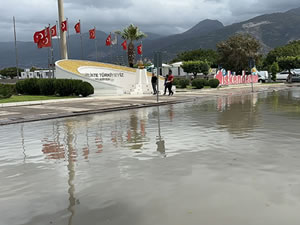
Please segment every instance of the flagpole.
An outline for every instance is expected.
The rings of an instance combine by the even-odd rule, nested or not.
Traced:
[[[61,50],[60,43],[61,33],[60,28],[58,24],[58,22],[56,19],[56,25],[58,33],[57,37],[58,39],[57,38],[58,42],[58,46],[60,59],[61,59]]]
[[[17,76],[17,80],[19,80],[19,76],[18,63],[18,57],[17,42],[16,33],[15,22],[15,18],[13,15],[13,19],[14,33],[15,46],[16,60],[16,64]]]
[[[50,38],[51,44],[50,49],[51,55],[50,62],[51,60],[51,65],[50,67],[52,71],[52,78],[54,78],[54,67],[53,63],[54,64],[53,49],[52,37],[52,33],[51,28],[49,23]]]
[[[67,49],[66,36],[62,29],[61,25],[64,19],[64,15],[63,0],[58,0],[58,7],[59,21],[60,37],[61,56],[61,59],[68,59]]]
[[[69,29],[68,18],[66,18],[67,33],[68,38],[67,43],[67,48],[68,56],[70,56],[70,51],[69,36]]]
[[[81,27],[82,29],[81,25],[81,21],[79,19],[80,29],[80,34],[81,48],[81,58],[83,61],[83,45],[82,36]]]
[[[95,41],[96,55],[96,61],[98,61],[98,54],[97,41],[96,28],[97,27],[94,27],[95,33]]]

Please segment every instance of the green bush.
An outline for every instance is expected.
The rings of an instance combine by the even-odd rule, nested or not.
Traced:
[[[220,83],[218,79],[210,79],[209,82],[209,86],[212,88],[217,88],[218,87]]]
[[[40,93],[40,88],[38,83],[38,79],[34,78],[29,78],[31,79],[26,79],[22,81],[18,81],[16,85],[16,89],[18,93],[23,94],[35,95],[39,95]]]
[[[78,87],[81,82],[82,84],[82,81],[80,80],[62,79],[57,79],[56,81],[55,79],[54,85],[56,94],[57,94],[61,96],[66,96],[75,95],[79,95],[78,91]]]
[[[78,94],[84,96],[82,97],[86,97],[92,94],[94,94],[94,88],[90,83],[86,82],[83,82],[79,84],[78,89]]]
[[[186,88],[186,86],[190,84],[190,80],[185,78],[179,80],[179,86],[178,84],[179,88]]]
[[[40,79],[38,82],[38,83],[40,90],[40,94],[43,95],[55,95],[55,89],[54,85],[55,79]]]
[[[197,89],[202,89],[204,86],[204,81],[205,83],[204,79],[194,79],[192,82],[192,86],[193,86]]]
[[[9,98],[14,94],[16,93],[16,89],[15,85],[9,84],[0,84],[0,99]]]
[[[24,80],[20,80],[22,81],[18,81],[16,84],[16,92],[19,94],[25,94],[24,83],[25,83]]]
[[[180,78],[174,78],[173,81],[173,85],[176,85],[174,86],[179,87],[179,82]]]
[[[209,83],[210,82],[206,79],[203,79],[203,85],[206,86],[210,86]]]
[[[62,96],[81,95],[85,97],[89,95],[94,93],[94,89],[92,85],[87,82],[83,82],[82,80],[62,79],[25,79],[27,80],[18,81],[15,88],[17,93],[21,94],[40,95],[57,95]]]

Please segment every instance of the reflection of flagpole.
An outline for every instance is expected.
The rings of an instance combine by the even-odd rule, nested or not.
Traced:
[[[81,48],[81,58],[83,61],[83,47],[82,36],[81,27],[82,29],[81,25],[81,21],[79,19],[80,29],[80,34]]]
[[[96,55],[96,61],[98,61],[98,54],[97,41],[96,31],[96,27],[94,27],[95,35],[95,41]]]
[[[16,33],[15,22],[15,18],[13,15],[13,19],[14,33],[15,48],[16,58],[16,63],[17,77],[17,81],[19,78],[18,63],[18,58],[17,43]]]
[[[70,225],[72,224],[72,220],[75,213],[75,209],[74,207],[76,204],[76,199],[74,194],[75,192],[75,186],[73,183],[75,177],[75,173],[74,158],[73,160],[74,154],[74,150],[72,144],[74,138],[73,137],[71,127],[72,129],[72,126],[68,124],[66,124],[67,128],[67,137],[68,157],[68,166],[67,164],[68,172],[68,183],[69,187],[68,191],[69,195],[69,203],[68,210],[71,214],[68,223]]]
[[[58,24],[58,21],[56,21],[57,33],[58,46],[60,59],[61,59],[61,53],[60,42],[61,34],[61,30]]]
[[[157,110],[158,124],[158,139],[156,143],[157,145],[157,151],[160,152],[163,157],[166,157],[165,150],[165,141],[162,139],[161,134],[160,118],[160,110],[159,106],[157,106]]]

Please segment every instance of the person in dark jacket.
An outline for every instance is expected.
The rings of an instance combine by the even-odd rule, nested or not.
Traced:
[[[166,92],[168,88],[167,84],[168,76],[170,75],[167,74],[164,81],[164,87],[165,85],[164,91],[164,95],[166,95]]]
[[[153,74],[152,72],[152,76],[151,80],[153,91],[153,95],[157,94],[157,77],[154,72]]]

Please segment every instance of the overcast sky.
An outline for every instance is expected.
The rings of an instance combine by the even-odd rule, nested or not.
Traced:
[[[73,26],[80,18],[82,22],[82,28],[84,32],[94,26],[99,30],[107,32],[114,31],[132,23],[139,26],[142,31],[167,34],[183,32],[204,19],[216,19],[227,25],[245,20],[262,14],[269,13],[286,11],[292,8],[300,7],[299,0],[64,0],[65,17],[69,18],[71,29],[70,34],[74,33]],[[54,24],[58,17],[57,0],[1,0],[0,29],[0,41],[13,41],[12,17],[16,16],[17,37],[19,41],[30,41],[35,31],[40,30],[48,24]]]

